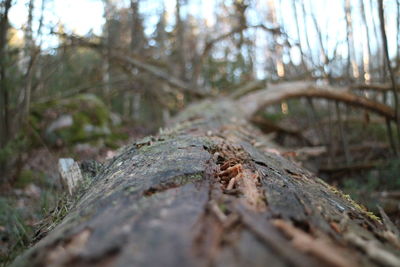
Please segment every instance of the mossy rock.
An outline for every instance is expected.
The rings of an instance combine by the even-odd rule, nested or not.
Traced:
[[[71,145],[83,142],[92,142],[108,136],[112,134],[111,129],[111,113],[102,101],[96,96],[92,94],[82,94],[73,97],[49,103],[35,107],[31,117],[32,124],[38,131],[42,132],[45,140],[52,145]]]

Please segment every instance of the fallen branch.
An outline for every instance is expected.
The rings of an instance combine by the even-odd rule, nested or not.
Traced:
[[[51,33],[61,37],[69,41],[69,46],[79,46],[84,47],[91,48],[103,55],[107,55],[111,57],[112,60],[116,60],[122,62],[139,69],[165,81],[172,86],[187,92],[198,97],[204,97],[208,95],[198,90],[193,90],[193,88],[181,80],[175,77],[159,68],[155,66],[132,57],[126,55],[122,55],[114,52],[110,54],[107,54],[103,45],[102,44],[102,39],[97,37],[96,41],[89,40],[83,37],[75,35],[70,35],[63,33],[53,32]],[[111,50],[117,50],[114,46]]]
[[[380,198],[393,199],[399,199],[400,201],[400,191],[384,191],[380,192],[376,192],[371,195],[382,197]]]
[[[351,85],[349,88],[349,90],[354,91],[374,91],[383,92],[387,92],[392,90],[392,86],[388,84],[357,84],[355,85]]]
[[[266,81],[264,80],[254,80],[234,90],[234,92],[229,96],[234,99],[239,99],[240,97],[260,89],[265,88]]]
[[[329,86],[318,86],[314,83],[310,82],[289,82],[269,86],[268,89],[262,90],[245,96],[240,99],[239,104],[243,110],[244,110],[248,117],[252,117],[260,110],[264,109],[268,106],[282,102],[282,101],[294,98],[302,98],[302,97],[323,99],[336,101],[345,103],[352,106],[359,107],[380,115],[390,120],[394,121],[396,120],[395,111],[390,107],[384,104],[376,102],[367,98],[353,94],[344,89],[336,88]]]
[[[134,58],[115,54],[112,54],[112,58],[117,60],[121,62],[127,63],[132,66],[150,74],[165,81],[172,86],[183,90],[189,93],[198,97],[204,97],[208,95],[198,90],[192,89],[189,85],[177,78],[157,67],[141,61]]]
[[[303,134],[299,131],[287,128],[274,123],[271,121],[267,119],[260,116],[255,116],[250,119],[250,123],[251,122],[257,126],[263,133],[267,134],[272,132],[276,132],[287,135],[291,136],[297,139],[301,142],[309,146],[313,146],[312,142],[302,135]]]

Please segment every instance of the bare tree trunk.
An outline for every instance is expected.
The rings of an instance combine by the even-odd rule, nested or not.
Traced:
[[[297,35],[299,48],[301,56],[301,65],[304,69],[304,71],[308,72],[307,68],[307,66],[305,63],[305,55],[303,49],[301,38],[299,23],[299,20],[297,12],[296,0],[292,0],[292,7],[294,14],[295,23]]]
[[[388,48],[387,35],[386,37],[385,24],[384,15],[383,0],[378,0],[379,8],[378,7],[381,29],[381,33],[386,62],[389,72],[392,85],[392,89],[394,102],[394,106],[396,117],[396,127],[398,140],[399,146],[400,144],[400,124],[398,95],[397,88],[394,71],[391,65],[389,53]]]
[[[386,124],[386,129],[389,143],[390,143],[393,153],[393,155],[398,156],[398,150],[396,144],[394,140],[393,135],[391,124],[391,121],[387,119],[385,120]]]
[[[339,129],[340,135],[341,138],[343,151],[345,156],[346,164],[347,165],[349,165],[351,162],[351,157],[349,152],[347,138],[346,133],[343,126],[341,113],[340,106],[339,102],[335,102],[336,112]]]
[[[18,116],[21,120],[19,122],[23,124],[26,123],[30,112],[31,99],[34,89],[34,80],[35,76],[38,72],[35,67],[41,50],[41,42],[38,44],[35,43],[33,36],[33,19],[35,7],[34,4],[35,0],[30,0],[28,6],[28,17],[24,34],[24,42],[25,42],[23,58],[24,68],[24,87],[21,91],[21,95],[20,98],[22,102],[18,103],[19,107],[19,112]],[[40,18],[39,16],[38,23],[39,23],[36,35],[36,40],[38,40],[42,34],[43,23],[44,15],[44,11],[46,0],[42,0],[41,3]],[[39,77],[38,83],[41,82]]]
[[[37,58],[40,54],[43,40],[42,36],[43,32],[44,18],[45,8],[47,0],[42,0],[41,3],[40,15],[38,29],[37,27],[37,32],[36,39],[39,43],[36,50],[34,54],[35,55],[35,59],[34,63],[36,63]],[[43,69],[45,68],[37,68],[36,71],[38,79],[38,82],[32,87],[32,91],[31,94],[33,95],[34,93],[43,89],[43,84],[46,79],[43,75]],[[45,71],[45,72],[48,78],[52,74]],[[30,109],[29,107],[28,110]]]
[[[367,23],[364,2],[364,0],[360,0],[360,11],[363,23],[363,37],[364,41],[363,56],[363,70],[364,74],[363,77],[365,81],[366,85],[370,83],[371,75],[370,70],[371,72],[371,54],[370,41],[370,37],[368,29],[368,25]]]
[[[315,29],[317,33],[318,41],[320,49],[320,53],[322,58],[322,67],[325,79],[326,78],[328,78],[330,76],[329,71],[330,73],[329,69],[327,70],[329,62],[323,42],[322,38],[322,34],[318,23],[314,13],[311,10],[311,14]]]
[[[143,48],[144,35],[142,23],[139,12],[139,0],[132,0],[130,5],[132,18],[131,19],[131,38],[130,49],[132,54],[140,52]],[[136,123],[141,115],[139,114],[141,103],[141,94],[138,92],[126,92],[125,97],[131,103],[132,109],[128,112],[132,114],[132,117]],[[133,90],[138,89],[136,86]]]
[[[348,197],[305,170],[277,154],[277,146],[271,143],[256,129],[247,122],[247,103],[226,99],[208,100],[191,106],[179,115],[171,127],[154,137],[148,137],[125,148],[122,153],[110,161],[93,179],[91,184],[62,222],[45,237],[20,256],[11,266],[230,266],[299,266],[303,267],[324,266],[400,266],[398,238],[388,225],[363,209]]]
[[[135,121],[136,122],[138,121],[140,117],[141,95],[140,93],[135,93],[133,94],[132,103],[132,110],[133,118]]]
[[[182,21],[181,8],[182,4],[181,3],[182,0],[176,0],[176,11],[175,9],[176,15],[175,13],[176,19],[176,24],[175,28],[176,32],[176,47],[178,70],[179,72],[177,76],[178,77],[183,81],[186,81],[186,64],[184,46],[184,25]]]
[[[356,79],[360,78],[359,77],[359,72],[355,54],[355,48],[353,34],[352,18],[351,11],[351,7],[350,0],[345,0],[345,11],[346,27],[347,35],[348,55],[348,64],[350,68],[351,66],[353,77]]]
[[[23,102],[21,113],[21,122],[25,123],[29,115],[31,98],[32,86],[33,79],[35,58],[36,58],[35,51],[35,46],[33,38],[33,31],[32,26],[33,20],[34,4],[34,0],[30,0],[28,6],[28,18],[26,26],[24,39],[25,43],[24,52],[24,61],[26,62],[25,83]]]
[[[131,0],[131,2],[130,6],[132,18],[131,19],[131,36],[130,49],[132,53],[136,53],[140,51],[139,50],[143,48],[144,35],[143,30],[142,21],[140,17],[139,10],[139,0]]]
[[[378,81],[384,83],[386,82],[385,79],[386,68],[384,52],[383,51],[383,45],[382,45],[380,36],[378,23],[375,18],[376,12],[375,14],[376,10],[374,7],[375,0],[370,0],[370,11],[372,15],[371,22],[372,20],[373,26],[374,38],[376,42],[377,48],[378,53],[377,54],[378,60],[374,60],[377,62],[376,68],[375,66],[374,69],[379,69],[378,76]],[[386,103],[386,94],[384,94],[384,103]],[[378,15],[378,20],[379,18],[379,13]]]
[[[313,102],[311,98],[307,98],[307,100],[309,111],[310,117],[311,117],[318,136],[319,136],[319,138],[320,144],[325,145],[329,145],[329,142],[321,123],[318,117],[318,114],[316,110]]]
[[[308,55],[312,66],[314,65],[313,56],[311,48],[309,41],[308,33],[307,20],[307,15],[305,6],[304,1],[306,0],[301,0],[301,3],[303,15],[302,15],[304,27],[304,35],[306,40],[306,44],[307,52],[310,54]]]
[[[400,0],[398,0],[396,1],[397,17],[397,21],[396,25],[397,31],[397,46],[396,63],[396,67],[399,71],[400,67]]]
[[[110,84],[111,80],[111,64],[112,40],[111,27],[113,12],[113,8],[112,3],[108,0],[104,0],[104,12],[105,24],[104,29],[105,51],[105,56],[103,60],[102,69],[103,75],[102,75],[105,86],[103,88],[103,95],[107,97],[105,97],[105,104],[110,105],[109,97],[111,90]]]
[[[283,47],[277,41],[277,39],[278,35],[274,34],[273,35],[274,39],[273,42],[274,48],[274,52],[272,56],[272,58],[275,64],[275,69],[277,76],[281,78],[285,76],[285,68],[282,60],[283,52]],[[269,12],[268,17],[271,23],[275,26],[279,25],[278,19],[277,16],[277,11],[276,4],[275,0],[269,0],[268,2]]]
[[[334,132],[335,128],[333,124],[332,113],[334,112],[331,112],[332,108],[332,103],[328,102],[328,135],[329,143],[327,144],[328,152],[328,156],[327,165],[329,166],[333,166],[334,152],[335,145]]]
[[[2,12],[3,11],[0,15],[0,150],[4,149],[8,142],[9,138],[10,125],[9,122],[9,95],[6,80],[6,68],[7,50],[6,52],[7,44],[8,22],[8,14],[11,7],[12,2],[11,0],[7,0],[3,2]],[[0,174],[4,172],[6,167],[6,162],[0,162]]]

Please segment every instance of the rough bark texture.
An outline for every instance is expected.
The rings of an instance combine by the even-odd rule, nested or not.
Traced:
[[[12,0],[7,0],[3,2],[4,6],[0,15],[0,149],[4,149],[9,140],[10,134],[10,123],[9,112],[10,114],[9,105],[9,93],[7,88],[6,73],[6,56],[7,38],[9,23],[8,19],[9,11],[12,5]],[[0,162],[0,174],[5,170],[7,166],[2,162]]]
[[[246,121],[246,106],[228,99],[218,99],[213,101],[207,100],[186,109],[174,122],[173,127],[165,130],[155,137],[149,137],[128,146],[95,177],[88,191],[80,198],[75,207],[53,231],[16,259],[12,266],[283,266],[400,266],[398,236],[376,217],[354,203],[351,199],[300,167],[273,152],[279,149],[271,143],[256,129]]]

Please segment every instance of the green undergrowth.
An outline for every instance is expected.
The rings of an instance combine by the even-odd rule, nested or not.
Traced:
[[[0,241],[1,245],[0,256],[0,266],[7,266],[17,255],[30,246],[33,237],[38,226],[38,221],[45,217],[56,201],[57,197],[57,193],[53,190],[48,189],[41,192],[39,199],[34,199],[10,195],[0,197]]]
[[[37,242],[62,221],[89,187],[93,178],[84,173],[82,182],[72,197],[65,190],[56,187],[50,182],[51,178],[46,177],[42,174],[27,170],[23,170],[15,183],[15,187],[18,193],[11,194],[0,197],[0,266],[6,266],[12,262],[14,258],[27,248]],[[34,183],[39,186],[41,190],[39,198],[34,198],[30,196],[25,196],[23,192]]]
[[[29,240],[32,233],[32,229],[26,223],[24,219],[24,210],[20,208],[16,208],[14,200],[4,197],[0,197],[0,223],[1,231],[0,235],[2,247],[0,257],[0,266],[4,266],[21,251],[27,246],[29,245]],[[11,252],[7,249],[6,243],[10,243]]]
[[[370,140],[374,140],[382,142],[386,142],[387,140],[387,131],[386,127],[384,123],[376,123],[356,122],[351,122],[353,123],[349,124],[347,129],[349,129],[351,133],[349,136],[351,140],[348,140],[352,142],[356,142],[361,139]]]
[[[353,177],[348,177],[339,184],[339,185],[345,193],[350,194],[354,200],[365,205],[370,210],[374,212],[378,212],[377,205],[386,205],[379,202],[381,201],[378,193],[388,191],[400,191],[400,159],[393,159],[384,164],[382,164],[375,169]]]
[[[305,105],[301,99],[290,99],[286,101],[285,102],[268,107],[262,112],[260,114],[261,116],[270,121],[274,123],[278,123],[286,119],[294,117],[303,118],[309,116],[309,111],[307,110],[307,106]],[[283,112],[283,108],[284,108],[287,107],[287,111]]]
[[[83,179],[76,189],[72,196],[67,192],[65,191],[60,194],[56,203],[55,207],[48,212],[46,217],[41,221],[37,230],[40,231],[45,231],[45,233],[52,230],[56,226],[62,221],[69,212],[76,204],[78,201],[89,188],[93,178],[87,174],[83,174]],[[34,241],[36,242],[42,238],[41,237]]]

